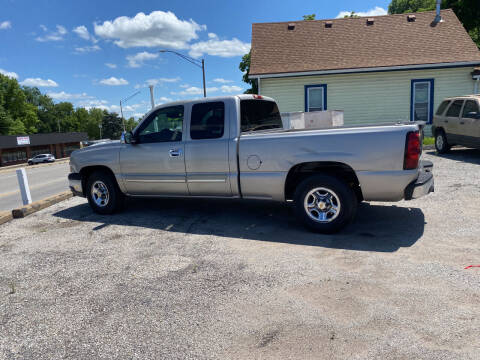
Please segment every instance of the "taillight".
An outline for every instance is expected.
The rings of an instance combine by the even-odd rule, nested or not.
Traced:
[[[253,95],[253,98],[256,99],[262,99],[264,98],[260,95]]]
[[[405,150],[404,161],[404,170],[409,170],[417,168],[421,152],[421,148],[420,137],[418,130],[417,132],[411,132],[407,133]]]

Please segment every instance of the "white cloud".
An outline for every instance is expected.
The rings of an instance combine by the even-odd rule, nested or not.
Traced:
[[[9,21],[2,21],[4,22],[0,22],[0,30],[3,30],[11,28],[11,22]]]
[[[182,96],[191,95],[199,95],[203,94],[203,88],[196,87],[192,86],[193,87],[189,87],[182,91],[178,92],[171,92],[171,94],[176,95],[184,95]],[[213,92],[217,92],[219,89],[216,87],[207,87],[206,90],[208,94]]]
[[[87,40],[91,39],[90,38],[90,35],[87,28],[86,27],[82,25],[77,27],[72,30],[75,33],[81,38]]]
[[[80,54],[92,52],[95,52],[101,50],[101,48],[97,45],[91,45],[93,46],[76,47],[74,51],[75,53]]]
[[[128,66],[133,68],[137,68],[142,66],[145,61],[157,58],[159,55],[155,53],[151,53],[144,51],[145,52],[141,52],[134,55],[128,55],[126,58],[128,62]]]
[[[191,45],[190,48],[189,55],[196,58],[201,56],[204,54],[213,55],[223,57],[227,57],[242,56],[250,51],[250,43],[245,43],[240,40],[236,38],[229,40],[220,40],[216,34],[209,33],[210,40],[198,42]]]
[[[92,99],[93,97],[85,93],[77,94],[66,93],[65,91],[60,91],[62,92],[49,92],[46,94],[52,98],[52,99],[57,100],[68,100],[87,99]]]
[[[111,78],[99,80],[101,81],[99,82],[104,85],[114,86],[127,85],[129,82],[126,80],[122,78],[110,77]]]
[[[157,100],[156,104],[161,104],[169,102],[172,102],[173,100],[173,99],[166,97],[163,96],[161,97]]]
[[[94,30],[96,35],[106,39],[113,39],[116,45],[123,48],[138,47],[165,47],[177,49],[183,49],[188,48],[187,43],[192,40],[198,38],[197,32],[206,29],[206,25],[200,25],[191,19],[187,21],[178,19],[176,15],[172,12],[154,11],[147,15],[141,12],[137,14],[132,18],[124,16],[116,18],[112,21],[106,21],[101,24],[94,23]]]
[[[27,78],[21,82],[20,83],[21,85],[35,87],[58,87],[58,84],[54,81],[50,79],[32,78]]]
[[[137,89],[142,87],[146,87],[150,85],[154,85],[155,86],[159,84],[166,83],[174,83],[180,81],[181,79],[180,77],[177,77],[173,78],[162,78],[148,79],[142,84],[138,84],[134,87]]]
[[[183,84],[178,87],[183,88],[188,88],[191,86],[187,84]]]
[[[387,15],[387,10],[381,7],[377,6],[376,7],[367,11],[363,12],[355,12],[355,15],[362,17],[374,16]],[[337,18],[342,18],[345,16],[350,16],[351,12],[349,11],[341,11],[337,16]]]
[[[105,67],[106,66],[112,69],[118,68],[117,67],[117,65],[113,63],[105,63]]]
[[[215,82],[222,83],[224,84],[233,82],[233,80],[228,80],[221,78],[215,78],[213,81]]]
[[[243,89],[241,87],[234,85],[228,86],[230,85],[222,85],[221,88],[220,88],[223,93],[237,93],[242,92]]]
[[[67,31],[65,27],[60,25],[56,25],[56,31],[54,31],[48,32],[48,28],[44,25],[40,25],[41,29],[46,33],[44,36],[40,36],[35,39],[40,42],[55,41],[60,41],[64,39],[64,37],[67,33]]]
[[[10,72],[0,68],[0,74],[2,74],[8,77],[10,77],[16,79],[18,78],[18,74],[14,72]]]

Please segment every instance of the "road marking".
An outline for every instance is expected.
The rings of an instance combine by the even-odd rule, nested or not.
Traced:
[[[33,186],[30,186],[30,190],[31,190],[43,187],[50,184],[56,183],[61,181],[65,181],[67,179],[62,178],[60,179],[54,180],[52,181],[37,185]],[[12,191],[5,193],[0,194],[0,198],[9,196],[20,193],[20,190],[14,190],[16,191]]]

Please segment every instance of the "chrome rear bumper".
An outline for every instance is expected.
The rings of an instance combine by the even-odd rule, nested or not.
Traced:
[[[413,182],[409,184],[405,190],[405,200],[417,199],[430,193],[430,192],[434,192],[434,178],[432,172],[433,165],[431,162],[427,162],[424,164],[422,164],[418,178]]]

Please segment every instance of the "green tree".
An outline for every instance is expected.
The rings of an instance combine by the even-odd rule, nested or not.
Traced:
[[[303,15],[303,20],[306,21],[315,20],[316,16],[316,14],[310,14],[308,15]]]
[[[103,118],[106,113],[105,111],[97,108],[93,108],[89,110],[89,116],[87,121],[87,125],[85,131],[87,132],[89,139],[100,139],[100,131],[99,127],[102,123]]]
[[[398,14],[434,10],[436,5],[436,0],[392,0],[388,8],[389,14]]]
[[[358,18],[361,17],[354,12],[356,11],[353,11],[348,15],[344,15],[344,18]]]
[[[109,113],[105,111],[102,121],[102,132],[103,138],[107,138],[115,140],[120,138],[123,131],[122,123],[122,119],[115,113]]]
[[[442,9],[451,8],[455,13],[467,31],[479,48],[480,48],[480,0],[442,0],[441,7]],[[436,0],[392,0],[388,8],[388,12],[391,14],[397,14],[413,12],[419,12],[433,10],[436,8]]]
[[[3,107],[0,101],[0,135],[7,135],[13,122],[13,120],[9,114],[7,113]]]
[[[129,118],[129,119],[125,121],[125,125],[126,131],[130,131],[134,129],[138,124],[138,122],[132,117]]]
[[[246,83],[252,86],[243,93],[247,94],[258,94],[258,87],[257,80],[255,79],[249,79],[251,53],[251,50],[249,53],[244,55],[239,65],[239,69],[243,72],[242,80]]]
[[[22,135],[27,133],[23,122],[19,119],[15,119],[11,124],[8,133],[8,135]]]

